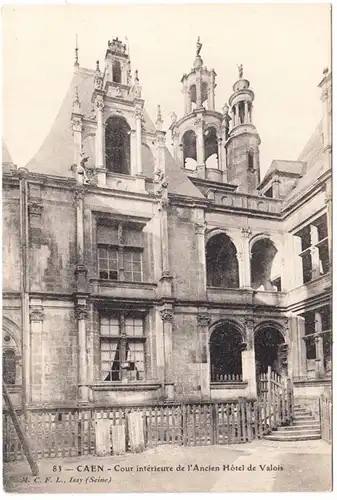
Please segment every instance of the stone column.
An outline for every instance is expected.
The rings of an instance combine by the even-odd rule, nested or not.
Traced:
[[[206,271],[205,236],[206,225],[204,221],[204,214],[202,210],[199,210],[195,215],[195,228],[196,242],[198,257],[198,269],[197,294],[198,300],[206,300]]]
[[[30,394],[29,403],[31,399],[32,404],[42,404],[44,401],[43,385],[44,387],[46,361],[44,355],[43,326],[44,314],[42,305],[31,304],[29,317],[30,323],[31,350],[36,358],[34,362],[30,359],[31,367],[31,386],[29,392]]]
[[[240,288],[251,288],[251,262],[250,243],[250,239],[252,235],[252,231],[250,227],[241,229],[242,239],[242,254],[240,254],[239,266],[241,267],[241,271],[239,271],[240,279]]]
[[[218,152],[218,169],[222,171],[223,171],[223,167],[222,152],[222,139],[220,136],[217,140]]]
[[[174,382],[172,360],[172,334],[173,312],[171,306],[165,306],[160,312],[163,324],[164,344],[164,358],[165,362],[164,379],[164,383],[165,399],[170,401],[174,400]]]
[[[197,317],[197,331],[198,337],[197,344],[196,357],[196,361],[200,367],[200,392],[201,400],[209,401],[211,396],[211,392],[210,365],[210,354],[208,345],[209,343],[209,328],[211,321],[209,313],[204,311],[199,313]]]
[[[214,110],[215,108],[215,74],[214,70],[212,70],[209,84],[208,93],[208,109],[210,110]]]
[[[296,323],[294,326],[295,330],[294,334],[294,338],[296,339],[297,348],[296,365],[294,362],[294,367],[293,372],[294,376],[306,377],[307,373],[307,359],[306,354],[305,329],[305,321],[303,317],[299,316],[295,316]]]
[[[248,117],[249,113],[248,108],[248,101],[245,101],[244,104],[244,120],[247,124],[249,122]]]
[[[256,369],[255,358],[254,335],[254,322],[253,318],[247,317],[245,320],[245,332],[246,342],[243,343],[241,356],[242,358],[242,373],[243,381],[248,383],[247,396],[250,398],[257,398]]]
[[[184,79],[183,84],[184,103],[184,113],[187,114],[190,112],[190,96],[189,91],[187,87],[187,84],[186,79]]]
[[[143,109],[139,107],[138,106],[135,110],[135,114],[136,134],[136,175],[141,175],[142,173],[142,159],[141,155],[142,143],[142,125]]]
[[[197,173],[199,178],[205,178],[205,153],[204,144],[203,125],[203,121],[202,116],[198,116],[194,122],[196,137],[197,169]]]
[[[87,316],[87,305],[85,299],[79,299],[75,307],[75,316],[77,320],[78,334],[78,403],[83,405],[88,404],[88,386],[87,353],[86,324]]]
[[[311,249],[312,272],[312,279],[316,278],[320,276],[320,267],[319,252],[317,247],[313,246]],[[312,225],[310,225],[311,245],[316,245],[318,242],[318,230],[316,226]]]
[[[97,172],[97,178],[98,184],[102,185],[106,185],[106,170],[104,162],[104,151],[104,134],[103,117],[104,103],[102,99],[96,99],[96,112],[97,126],[95,140],[95,154],[96,158],[95,160]]]
[[[325,201],[327,209],[327,227],[328,239],[329,257],[329,261],[331,264],[332,255],[331,251],[332,237],[332,229],[331,225],[332,219],[332,200],[331,185],[331,181],[325,185]]]
[[[315,311],[315,333],[316,355],[316,377],[319,378],[324,375],[324,351],[323,347],[322,328],[322,320],[320,312]]]
[[[200,70],[197,70],[196,81],[196,109],[201,108],[202,104],[201,87],[201,77]]]

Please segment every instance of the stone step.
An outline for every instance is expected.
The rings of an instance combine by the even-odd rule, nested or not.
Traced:
[[[305,431],[307,430],[320,431],[320,425],[318,424],[301,424],[303,425],[289,426],[285,426],[278,429],[279,430],[281,429],[285,431],[300,431],[304,430]]]
[[[312,434],[320,434],[320,430],[318,429],[310,429],[310,432],[306,429],[294,428],[287,429],[283,428],[279,428],[271,433],[278,435],[285,435],[285,434],[289,435],[293,435]]]
[[[288,441],[286,442],[293,441],[291,442],[297,441],[318,440],[321,438],[320,435],[314,435],[310,434],[295,436],[288,435],[282,436],[272,434],[264,437],[264,439],[272,441]]]
[[[299,411],[295,410],[294,411],[294,415],[306,415],[311,416],[311,413],[309,411],[297,410]]]
[[[316,428],[320,429],[320,423],[318,422],[308,422],[300,423],[296,422],[291,425],[292,426],[287,427],[283,427],[284,429],[292,427],[297,428]]]
[[[307,417],[302,416],[300,417],[296,417],[296,415],[293,419],[293,422],[302,422],[300,423],[309,422],[319,422],[318,420],[311,416]]]

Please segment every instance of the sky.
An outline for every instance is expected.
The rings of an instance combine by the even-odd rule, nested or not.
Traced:
[[[328,4],[238,4],[72,5],[62,5],[47,5],[5,6],[2,11],[3,27],[3,136],[13,160],[18,166],[24,167],[37,151],[52,125],[69,85],[73,71],[75,39],[78,35],[80,66],[95,69],[95,60],[100,59],[102,69],[108,39],[128,37],[132,70],[138,69],[145,106],[151,118],[155,121],[157,104],[161,105],[165,126],[169,127],[169,116],[174,111],[181,117],[183,109],[183,98],[180,81],[183,74],[191,70],[195,56],[196,40],[199,35],[202,43],[201,56],[208,69],[214,68],[217,74],[216,107],[219,111],[232,93],[232,86],[238,77],[237,64],[244,64],[244,78],[248,78],[255,93],[253,121],[261,137],[260,155],[261,173],[265,173],[273,159],[296,160],[321,118],[320,83],[324,66],[330,66],[330,8]],[[168,133],[167,144],[171,142]]]

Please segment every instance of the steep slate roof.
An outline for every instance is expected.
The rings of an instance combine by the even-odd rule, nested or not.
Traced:
[[[2,164],[9,163],[13,163],[13,162],[7,147],[4,141],[2,141]]]
[[[80,68],[74,74],[70,84],[69,88],[54,122],[48,135],[42,144],[39,150],[26,166],[29,171],[42,173],[66,177],[73,177],[70,168],[73,162],[73,141],[71,121],[72,107],[75,94],[75,88],[78,87],[79,98],[81,103],[81,112],[85,115],[89,115],[92,109],[91,98],[94,87],[94,80],[95,72],[91,70]],[[166,175],[169,183],[168,189],[169,193],[190,197],[205,198],[201,193],[193,184],[175,161],[168,149],[165,148]],[[144,125],[147,131],[152,132],[156,131],[155,126],[146,111],[144,109]]]
[[[70,167],[73,162],[73,141],[71,123],[72,105],[75,93],[75,87],[78,86],[80,100],[81,102],[81,111],[85,114],[90,113],[90,101],[93,88],[94,72],[89,70],[82,69],[75,73],[70,84],[69,88],[54,122],[48,135],[37,153],[27,165],[29,171],[68,177],[72,177]]]
[[[324,171],[325,165],[322,150],[321,134],[322,132],[322,124],[320,121],[315,131],[306,144],[297,160],[306,163],[306,173],[299,179],[294,188],[287,197],[285,204],[289,204],[293,198],[300,194],[301,192],[306,190],[315,183]]]

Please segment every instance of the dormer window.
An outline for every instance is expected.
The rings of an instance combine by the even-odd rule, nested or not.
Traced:
[[[247,155],[248,165],[248,170],[253,171],[254,171],[254,155],[253,151],[248,151]]]
[[[115,60],[113,64],[113,82],[117,83],[121,83],[121,66],[120,61],[116,60]]]
[[[105,147],[106,167],[108,171],[117,173],[130,174],[130,127],[123,117],[114,116],[108,119],[106,123],[105,136]]]

